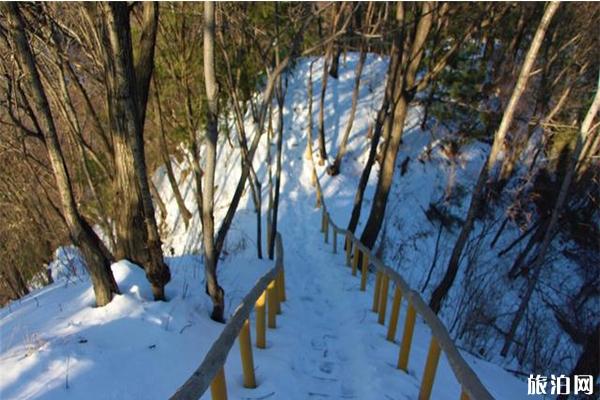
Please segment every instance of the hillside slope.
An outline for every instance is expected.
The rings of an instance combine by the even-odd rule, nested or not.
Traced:
[[[171,394],[195,368],[223,326],[209,320],[210,301],[204,292],[200,247],[201,228],[193,198],[193,182],[188,161],[173,162],[187,205],[195,216],[186,231],[162,169],[156,172],[155,180],[169,211],[163,229],[165,249],[174,279],[167,286],[168,303],[152,303],[149,287],[140,269],[122,260],[112,266],[122,292],[108,306],[98,309],[91,308],[93,292],[84,274],[68,274],[52,285],[39,290],[0,311],[0,398],[5,399],[131,398],[162,399]],[[289,76],[283,125],[285,136],[279,224],[284,243],[289,301],[284,304],[279,329],[268,333],[268,350],[254,350],[259,388],[251,392],[240,387],[241,376],[237,346],[232,350],[226,368],[231,398],[307,399],[315,397],[371,399],[415,398],[429,342],[428,328],[418,322],[408,375],[395,369],[398,346],[385,341],[384,330],[369,311],[369,295],[358,292],[358,282],[344,269],[342,256],[334,256],[319,238],[319,212],[314,207],[314,190],[310,184],[308,162],[303,156],[306,140],[306,83],[311,60],[302,59]],[[387,212],[383,256],[398,269],[413,287],[420,289],[434,255],[436,230],[423,212],[445,192],[451,170],[439,145],[432,148],[430,160],[416,161],[431,141],[431,134],[415,128],[420,121],[418,108],[412,108],[399,162],[410,156],[408,173],[398,176]],[[387,60],[369,55],[363,74],[359,106],[341,175],[330,177],[319,169],[328,206],[340,226],[347,221],[368,144],[367,132],[382,99]],[[226,293],[226,315],[230,315],[257,277],[272,264],[256,258],[254,209],[248,192],[241,203],[229,235],[218,274]],[[350,110],[355,54],[342,63],[339,80],[330,80],[325,109],[328,151],[334,156]],[[217,169],[216,221],[224,215],[240,173],[239,152],[222,138]],[[467,360],[498,399],[526,398],[527,384],[489,362],[466,355]],[[473,184],[486,147],[474,143],[466,147],[456,168],[456,181],[467,190]],[[460,391],[443,357],[433,399],[456,399]],[[254,161],[266,192],[266,151],[268,144],[264,136]],[[455,314],[462,312],[459,289],[454,291],[444,314],[449,322]],[[453,243],[454,232],[447,232],[438,250],[441,266]],[[374,168],[363,207],[363,218],[368,212],[377,172]],[[467,194],[456,203],[453,213],[463,215]],[[424,293],[440,278],[442,268],[437,266]],[[315,94],[313,121],[318,115],[318,98]],[[320,93],[320,80],[316,73],[314,93]],[[67,266],[78,262],[62,258]],[[313,71],[322,70],[317,60]]]

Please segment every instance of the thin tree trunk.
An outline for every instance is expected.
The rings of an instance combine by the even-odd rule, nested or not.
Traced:
[[[283,116],[284,100],[284,96],[282,84],[280,75],[278,86],[276,92],[278,107],[278,127],[277,150],[275,185],[274,197],[271,221],[272,224],[270,240],[268,252],[269,259],[274,259],[275,242],[274,238],[276,237],[277,231],[278,214],[280,191],[281,182],[282,158],[283,136],[284,120]]]
[[[123,177],[120,181],[120,190],[129,189],[133,192],[126,193],[127,203],[136,205],[136,211],[141,205],[142,227],[145,231],[145,241],[135,246],[141,246],[147,258],[144,268],[152,289],[155,300],[165,300],[164,287],[170,280],[170,271],[164,260],[149,186],[144,153],[143,130],[143,120],[145,105],[140,103],[137,90],[147,91],[141,96],[146,100],[153,66],[145,64],[141,73],[137,75],[138,79],[136,85],[136,73],[134,69],[128,5],[124,3],[113,3],[104,7],[103,15],[107,31],[106,68],[106,79],[111,127],[115,141],[115,150],[120,146],[122,155],[128,156],[118,160]],[[148,49],[148,45],[142,43],[141,48],[152,53],[151,57],[145,54],[139,55],[145,62],[153,64],[153,51]],[[123,161],[131,156],[131,164],[123,164]],[[158,7],[152,7],[153,12],[158,12]],[[141,77],[145,79],[140,83]]]
[[[198,137],[196,130],[196,126],[194,122],[192,105],[191,92],[189,84],[186,80],[186,120],[191,146],[192,162],[195,187],[196,189],[194,193],[195,197],[198,215],[200,215],[200,219],[202,220],[203,211],[202,202],[202,181],[203,171],[200,165],[200,161]]]
[[[120,293],[109,265],[113,260],[111,254],[89,225],[80,215],[78,211],[65,162],[60,146],[55,125],[44,89],[41,82],[40,76],[35,64],[35,60],[26,38],[24,24],[17,3],[5,3],[3,6],[6,11],[12,28],[10,32],[16,48],[16,56],[31,85],[31,92],[32,98],[43,135],[49,160],[51,164],[63,210],[65,220],[74,243],[82,249],[86,262],[86,266],[92,282],[97,305],[102,306],[107,304],[111,301],[113,294]]]
[[[272,98],[274,88],[278,78],[291,61],[291,55],[288,55],[284,60],[277,64],[274,70],[269,73],[269,79],[262,95],[262,104],[260,108],[256,130],[257,134],[254,136],[248,152],[248,158],[251,162],[258,147],[269,108]],[[245,183],[250,173],[249,168],[243,168],[242,173],[226,214],[222,222],[218,232],[215,247],[217,251],[217,255],[221,253],[224,243],[226,235],[231,225],[241,198],[245,188]],[[298,38],[293,46],[295,47],[302,37],[302,33],[298,33]],[[294,47],[291,52],[294,54]]]
[[[274,240],[271,229],[272,229],[272,219],[273,201],[274,203],[273,195],[274,191],[273,180],[272,161],[271,146],[273,135],[272,110],[272,107],[269,107],[269,117],[267,131],[267,151],[266,158],[268,174],[268,201],[266,219],[266,224],[267,254],[268,252],[268,248],[272,240]]]
[[[392,46],[388,71],[388,75],[383,102],[378,112],[373,130],[369,152],[366,164],[362,171],[354,200],[353,207],[348,225],[348,230],[355,233],[360,217],[364,194],[372,168],[376,159],[378,147],[385,123],[389,119],[388,112],[393,95],[399,71],[400,59],[401,56],[400,51],[401,41],[398,37]],[[401,3],[397,7],[403,7]],[[399,23],[400,27],[403,24]]]
[[[334,45],[334,51],[331,58],[331,65],[329,70],[329,74],[332,78],[337,79],[338,79],[339,71],[339,62],[340,56],[342,52],[342,48],[339,44],[335,44],[337,45]]]
[[[480,208],[484,197],[484,188],[489,175],[494,168],[500,151],[503,147],[506,134],[512,122],[516,107],[525,88],[546,30],[558,6],[558,2],[549,2],[531,45],[521,70],[518,80],[504,114],[500,125],[495,135],[491,151],[486,162],[482,168],[471,198],[471,201],[465,222],[457,239],[450,258],[446,272],[441,281],[433,292],[429,305],[435,313],[439,312],[443,301],[447,295],[456,277],[462,253],[475,222],[476,215]]]
[[[508,246],[502,250],[498,252],[498,257],[502,257],[505,254],[511,250],[526,237],[539,225],[539,221],[538,221],[534,223],[533,223],[531,227],[530,227],[524,232]]]
[[[183,219],[186,230],[192,216],[191,212],[187,209],[177,181],[174,174],[169,153],[165,134],[163,117],[161,104],[160,103],[160,89],[157,83],[156,79],[154,79],[154,89],[156,109],[156,121],[159,127],[159,144],[161,157],[166,169],[168,179],[181,215]]]
[[[312,79],[313,69],[313,65],[315,61],[314,60],[310,62],[309,71],[309,76],[307,84],[307,139],[305,153],[305,159],[312,161],[313,157],[313,141],[312,128],[313,96],[313,84]]]
[[[204,39],[203,43],[205,86],[207,98],[207,124],[205,154],[206,160],[203,187],[203,209],[202,216],[205,272],[206,290],[213,302],[213,310],[211,316],[214,321],[224,322],[224,290],[219,286],[217,276],[217,252],[215,248],[214,233],[214,184],[218,135],[217,92],[217,86],[215,70],[215,56],[214,52],[215,34],[215,4],[208,0],[204,5]]]
[[[530,280],[525,295],[521,298],[521,302],[509,329],[501,353],[502,356],[506,356],[512,343],[518,327],[521,321],[537,282],[549,247],[552,239],[557,228],[560,214],[565,204],[569,189],[574,176],[581,161],[582,151],[589,138],[593,121],[597,115],[600,108],[600,79],[594,100],[582,124],[577,140],[577,144],[571,156],[566,174],[561,185],[558,197],[554,206],[547,229],[545,230],[543,239],[539,247],[537,255],[530,268],[533,272],[533,276]]]
[[[312,82],[313,65],[316,60],[314,60],[310,63],[309,70],[309,75],[307,85],[307,119],[306,132],[307,136],[306,143],[305,158],[310,162],[311,168],[311,184],[314,188],[317,183],[317,178],[316,169],[314,165],[313,150],[313,121],[312,117],[313,101],[313,80]],[[317,191],[316,204],[316,208],[320,207],[322,202],[321,193]]]
[[[29,289],[21,272],[14,264],[13,260],[8,260],[9,277],[8,278],[9,284],[11,280],[14,285],[10,285],[18,296],[20,298],[30,293]]]
[[[339,150],[332,165],[328,169],[328,173],[333,176],[338,175],[340,171],[342,160],[346,152],[347,143],[351,132],[355,116],[360,90],[360,83],[362,72],[366,58],[366,52],[364,44],[361,44],[359,59],[355,71],[355,84],[353,89],[351,110],[348,122],[341,141]]]
[[[138,51],[138,56],[133,67],[135,72],[136,96],[137,101],[138,117],[143,129],[149,94],[149,90],[154,68],[154,56],[159,16],[159,6],[157,2],[145,2],[141,4],[142,9],[141,32],[139,42],[137,45]],[[127,29],[130,29],[128,24]]]
[[[259,181],[249,156],[249,152],[246,132],[244,124],[244,113],[241,109],[239,95],[237,87],[239,83],[239,75],[234,81],[233,73],[222,35],[219,31],[219,37],[226,68],[226,81],[234,112],[234,118],[237,129],[239,143],[242,154],[242,170],[248,170],[250,175],[250,185],[256,216],[256,229],[257,257],[262,260],[262,195],[261,182]]]
[[[96,165],[100,166],[104,173],[107,179],[113,178],[110,173],[100,161],[99,157],[86,145],[83,138],[83,134],[72,99],[67,89],[67,81],[63,62],[59,59],[57,63],[57,67],[60,78],[59,83],[59,89],[54,89],[53,85],[49,84],[47,86],[52,90],[48,93],[54,96],[59,108],[68,124],[79,156],[81,160],[81,165],[89,188],[93,198],[97,205],[98,209],[100,223],[113,249],[117,246],[114,236],[112,227],[107,215],[105,206],[98,193],[88,166],[88,161],[87,152],[88,150],[96,162]],[[61,39],[53,28],[52,36],[60,57],[62,54],[62,46]],[[56,93],[60,89],[60,96]]]
[[[549,221],[546,216],[541,218],[537,223],[538,227],[525,246],[520,252],[515,259],[508,273],[508,277],[513,280],[520,274],[522,266],[531,251],[534,247],[536,243],[543,239],[544,233],[547,230]],[[524,234],[521,238],[525,236]]]
[[[325,100],[327,88],[328,78],[329,54],[325,54],[327,55],[323,58],[323,66],[320,98],[319,101],[318,132],[319,156],[319,165],[324,165],[327,160],[327,155],[325,135],[324,119],[325,107]]]
[[[150,178],[149,182],[151,194],[153,196],[154,200],[158,206],[161,214],[161,218],[163,221],[167,218],[168,212],[166,206],[164,202],[160,196],[160,194],[154,183]]]
[[[15,284],[9,275],[4,271],[0,269],[0,285],[4,286],[4,288],[9,292],[7,297],[11,300],[17,300],[23,296],[19,289]]]
[[[409,104],[414,96],[414,90],[406,90],[413,87],[418,69],[425,50],[425,45],[433,20],[432,14],[433,4],[427,1],[422,7],[421,16],[417,25],[406,66],[401,82],[396,82],[402,85],[398,90],[399,100],[394,104],[391,136],[386,146],[384,159],[380,170],[378,182],[370,214],[364,230],[361,236],[361,240],[367,247],[372,248],[380,231],[394,174],[397,155],[403,133],[405,121]]]
[[[547,4],[546,9],[534,36],[523,64],[516,84],[508,104],[505,109],[501,123],[496,133],[487,163],[490,176],[495,180],[496,168],[499,156],[506,148],[505,139],[513,119],[517,106],[522,95],[526,88],[526,86],[548,27],[559,5],[559,2],[552,1]]]

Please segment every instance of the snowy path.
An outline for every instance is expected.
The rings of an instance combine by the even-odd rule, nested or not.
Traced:
[[[254,349],[254,354],[258,388],[253,390],[242,389],[238,362],[231,355],[226,368],[231,368],[237,384],[227,384],[232,399],[334,399],[385,400],[416,399],[431,336],[428,328],[418,317],[410,357],[408,375],[396,368],[399,346],[406,309],[404,301],[399,316],[399,325],[395,344],[386,340],[387,327],[377,323],[377,315],[371,311],[374,275],[370,274],[366,293],[359,291],[360,278],[352,276],[349,268],[345,266],[342,244],[343,238],[338,237],[338,254],[333,254],[331,241],[325,245],[320,229],[321,210],[316,208],[314,189],[310,184],[309,162],[303,158],[303,144],[291,142],[285,145],[278,229],[284,241],[287,297],[276,329],[267,331],[267,350]],[[496,398],[526,398],[520,385],[502,385],[506,381],[519,382],[500,368],[465,354],[466,358]],[[442,354],[431,399],[455,399],[459,397],[460,387],[451,370],[446,358]],[[345,183],[340,180],[335,185],[342,189]]]
[[[283,313],[278,319],[278,328],[267,332],[268,350],[254,350],[259,388],[254,391],[229,386],[233,398],[260,398],[265,397],[281,399],[403,399],[408,394],[416,395],[417,388],[414,380],[395,368],[398,346],[385,340],[386,329],[377,323],[375,314],[370,312],[371,290],[366,294],[359,291],[359,278],[352,276],[349,268],[345,267],[343,254],[333,254],[331,243],[325,244],[319,231],[321,210],[315,208],[314,190],[308,183],[307,164],[297,146],[288,149],[283,181],[282,196],[280,205],[279,230],[283,235],[288,301],[283,304]],[[337,243],[341,250],[341,237]]]

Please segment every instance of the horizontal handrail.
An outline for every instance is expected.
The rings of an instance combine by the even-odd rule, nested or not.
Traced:
[[[210,385],[214,378],[224,365],[229,352],[239,335],[244,323],[248,318],[257,300],[266,289],[269,284],[276,279],[279,273],[283,271],[284,254],[281,236],[278,232],[275,239],[275,265],[259,279],[254,286],[243,299],[241,303],[236,309],[234,313],[217,339],[213,344],[200,365],[187,380],[169,399],[174,400],[192,399],[195,400],[200,398]]]
[[[418,312],[429,327],[439,346],[445,353],[451,368],[462,389],[462,393],[470,399],[493,400],[492,396],[476,374],[464,359],[451,338],[444,324],[422,298],[420,294],[412,289],[397,271],[384,264],[381,260],[372,253],[371,249],[364,245],[351,231],[339,227],[332,219],[327,209],[320,181],[313,162],[313,173],[317,196],[317,205],[322,208],[322,218],[324,231],[331,225],[334,233],[334,237],[338,234],[350,239],[352,245],[357,247],[363,255],[367,256],[370,263],[374,265],[376,270],[388,276],[397,286],[412,306]]]

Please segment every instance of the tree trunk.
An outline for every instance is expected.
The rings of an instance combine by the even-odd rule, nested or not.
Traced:
[[[61,38],[53,28],[52,37],[58,53],[59,61],[57,61],[57,67],[60,77],[58,85],[60,89],[55,89],[52,84],[46,86],[51,90],[47,93],[54,96],[56,101],[63,116],[68,123],[72,137],[81,160],[82,169],[92,196],[97,205],[100,222],[99,222],[113,249],[117,246],[110,221],[103,202],[98,193],[89,168],[87,154],[90,153],[95,162],[102,170],[107,179],[112,179],[111,172],[103,165],[98,156],[85,142],[83,138],[83,134],[71,96],[67,88],[67,79],[65,75],[65,65],[61,59],[63,54]],[[60,95],[56,92],[60,91]]]
[[[256,231],[257,257],[262,260],[262,194],[261,183],[258,179],[250,157],[246,132],[244,124],[244,113],[239,104],[252,100],[247,98],[240,101],[238,88],[239,82],[239,78],[241,70],[238,69],[238,77],[234,78],[231,66],[222,34],[219,31],[219,37],[226,68],[226,79],[228,94],[230,97],[234,112],[234,120],[237,128],[238,140],[242,154],[241,161],[242,172],[247,169],[250,175],[250,180],[249,184],[252,194],[252,199],[255,207],[256,219]],[[255,112],[252,117],[256,118]]]
[[[432,3],[423,3],[421,14],[410,49],[406,66],[401,82],[395,83],[401,85],[397,90],[399,98],[394,104],[391,136],[386,146],[382,165],[380,170],[378,182],[370,214],[364,230],[361,236],[361,240],[367,247],[372,248],[381,228],[389,193],[393,179],[398,150],[400,145],[409,104],[414,96],[413,84],[425,49],[425,43],[432,24]]]
[[[123,115],[121,100],[118,96],[117,82],[115,82],[115,68],[116,58],[120,51],[114,52],[111,48],[111,37],[116,34],[110,30],[108,18],[112,20],[110,16],[112,12],[108,4],[102,4],[100,8],[104,23],[98,34],[104,41],[103,48],[105,83],[107,90],[107,98],[114,159],[115,178],[113,182],[115,195],[118,205],[115,209],[116,243],[115,255],[117,259],[127,259],[142,267],[149,263],[149,253],[146,247],[147,235],[144,224],[143,207],[141,203],[141,196],[135,175],[133,151],[128,141],[130,137],[125,133],[123,125],[138,123],[133,120],[127,120]],[[121,19],[126,19],[126,22],[120,21],[120,23],[129,23],[128,9],[117,13]],[[120,77],[130,83],[135,81],[134,76]],[[123,26],[119,25],[118,30],[129,30],[129,25]],[[113,37],[114,42],[118,43],[118,39]],[[128,15],[121,15],[126,11]]]
[[[269,75],[269,79],[262,95],[262,103],[258,114],[258,122],[256,125],[256,130],[257,134],[254,136],[248,152],[248,160],[252,161],[259,144],[268,111],[270,110],[270,104],[272,100],[273,91],[278,78],[287,66],[291,60],[291,55],[288,55],[284,60],[277,64],[275,68]],[[250,172],[249,168],[243,168],[242,173],[226,214],[218,231],[215,247],[218,255],[221,253],[224,243],[226,235],[231,225],[241,198],[245,188],[245,184]],[[301,32],[298,37],[302,38]],[[294,50],[292,48],[292,55]]]
[[[338,175],[340,171],[342,159],[346,152],[347,143],[352,129],[360,91],[360,82],[363,68],[366,58],[366,53],[364,44],[361,46],[359,58],[355,71],[355,84],[353,89],[351,110],[349,119],[341,142],[339,150],[333,163],[328,169],[328,173],[333,176]]]
[[[24,24],[17,3],[7,3],[3,5],[7,13],[11,27],[10,32],[16,48],[16,55],[20,65],[28,79],[32,89],[31,94],[37,118],[40,122],[46,148],[56,183],[63,210],[63,214],[71,236],[75,244],[80,247],[86,261],[86,267],[91,279],[94,290],[97,306],[107,305],[111,301],[113,294],[118,294],[119,290],[110,268],[113,259],[109,251],[84,219],[80,215],[77,208],[68,172],[60,146],[56,129],[47,98],[41,82],[40,76],[35,64],[35,60],[26,38]]]
[[[156,110],[156,121],[159,128],[159,144],[161,157],[166,169],[168,179],[185,226],[187,231],[188,225],[192,215],[186,206],[177,181],[174,174],[168,149],[164,127],[164,124],[162,110],[160,102],[160,91],[156,79],[154,79],[154,87]]]
[[[186,80],[186,85],[185,89],[186,93],[186,122],[189,135],[192,159],[191,162],[193,167],[194,181],[196,189],[194,193],[195,197],[198,215],[200,215],[200,220],[202,220],[203,209],[202,204],[202,180],[203,172],[200,163],[198,136],[196,129],[196,125],[194,121],[191,90],[189,86],[189,82]]]
[[[567,196],[571,183],[581,161],[582,151],[589,138],[593,121],[597,114],[600,108],[600,80],[599,82],[595,97],[582,124],[577,140],[577,144],[575,149],[571,155],[568,168],[560,188],[559,194],[552,212],[548,226],[544,233],[543,239],[539,247],[537,255],[530,268],[533,272],[533,277],[530,281],[525,294],[522,298],[520,305],[508,331],[501,353],[502,356],[506,356],[509,350],[517,329],[522,319],[530,298],[534,290],[548,249],[558,224],[560,214],[566,202]]]
[[[12,280],[12,284],[11,286],[15,292],[18,296],[20,298],[30,293],[29,289],[22,274],[12,261],[13,260],[9,260],[7,265],[9,272],[8,282],[10,283]]]
[[[332,78],[337,79],[338,79],[339,73],[339,62],[340,56],[342,52],[342,48],[338,43],[334,46],[335,48],[331,58],[331,65],[329,70],[329,74]]]
[[[272,139],[273,135],[274,137],[272,118],[272,106],[269,109],[269,118],[267,130],[267,152],[266,157],[268,180],[268,200],[266,218],[266,224],[267,254],[270,243],[274,240],[271,229],[272,229],[272,214],[274,198],[273,199],[274,187],[273,182],[272,159],[271,147]],[[312,151],[310,154],[312,155]]]
[[[138,117],[143,131],[144,124],[149,94],[150,83],[152,78],[154,66],[154,56],[159,16],[159,6],[157,2],[146,2],[141,4],[142,9],[141,32],[139,42],[137,45],[138,51],[138,55],[133,68],[135,72],[136,97],[137,101]],[[128,24],[127,29],[130,29]]]
[[[508,104],[505,109],[501,123],[496,133],[487,163],[490,176],[495,182],[496,167],[500,154],[505,151],[506,147],[505,139],[508,132],[521,96],[525,90],[532,69],[543,41],[547,29],[559,5],[559,2],[552,1],[547,4],[546,9],[534,36],[523,64],[516,84]]]
[[[353,207],[348,225],[348,230],[354,233],[359,222],[364,194],[372,168],[377,156],[378,147],[384,126],[389,119],[388,112],[398,77],[401,56],[400,47],[402,42],[400,37],[396,37],[391,49],[390,62],[388,68],[386,85],[384,97],[381,107],[378,112],[373,130],[368,157],[366,164],[362,171],[354,200]],[[400,2],[397,7],[403,7]],[[399,23],[400,27],[403,24]]]
[[[518,80],[504,114],[500,125],[495,135],[491,151],[486,162],[482,168],[471,198],[467,216],[453,249],[446,272],[442,280],[433,292],[429,305],[435,313],[439,312],[443,301],[453,284],[457,274],[462,253],[474,224],[478,212],[485,196],[484,189],[489,175],[494,168],[499,152],[503,147],[506,134],[512,122],[516,106],[525,88],[544,35],[548,25],[558,6],[558,2],[550,2],[542,19],[522,67]]]
[[[312,125],[313,119],[312,115],[313,105],[313,84],[312,80],[313,68],[314,61],[311,61],[309,68],[309,76],[307,84],[307,139],[305,153],[305,159],[313,161],[313,144]]]
[[[204,6],[204,36],[203,45],[205,86],[207,98],[207,124],[205,154],[206,159],[202,198],[202,217],[204,252],[206,289],[213,303],[212,319],[219,322],[224,322],[224,290],[219,286],[217,276],[217,252],[215,248],[214,233],[214,183],[218,134],[217,93],[217,86],[215,70],[214,38],[215,30],[215,7],[213,2],[207,1]]]
[[[147,278],[150,282],[155,300],[165,300],[164,287],[170,280],[170,271],[164,260],[149,186],[144,153],[143,130],[143,119],[145,104],[140,103],[137,90],[146,91],[141,97],[147,100],[147,92],[153,67],[145,64],[136,82],[136,72],[133,65],[133,56],[128,6],[124,3],[112,3],[103,7],[103,16],[107,32],[106,61],[105,69],[109,111],[115,150],[120,149],[117,170],[121,172],[117,177],[119,188],[129,211],[141,211],[142,221],[139,221],[145,237],[144,242],[134,244],[142,249],[146,263],[143,264]],[[140,59],[153,65],[153,49],[149,50],[147,45],[142,43],[141,48],[152,52],[152,56],[141,54]],[[127,214],[133,218],[127,221],[128,226],[140,216]],[[152,7],[153,11],[158,12],[158,8]],[[128,236],[130,232],[121,232]],[[140,83],[142,76],[145,80]]]
[[[282,84],[280,75],[278,86],[276,92],[278,107],[278,126],[277,151],[274,199],[273,204],[271,220],[272,225],[268,253],[269,259],[274,259],[275,243],[275,239],[277,232],[278,213],[281,181],[282,157],[283,135],[284,120],[283,116],[284,102],[284,96]]]
[[[545,232],[547,230],[549,221],[546,215],[535,224],[539,225],[523,249],[519,253],[515,259],[508,273],[508,278],[512,280],[516,279],[521,273],[523,264],[526,260],[529,254],[536,244],[542,240]]]
[[[164,202],[160,196],[160,194],[154,183],[150,178],[149,180],[150,190],[153,197],[160,210],[161,218],[163,221],[166,219],[168,214],[166,206]]]
[[[323,58],[323,68],[322,75],[321,90],[319,104],[318,131],[319,157],[319,165],[324,165],[327,160],[327,156],[325,134],[324,120],[325,106],[325,100],[328,80],[329,54],[325,54],[327,55]]]

